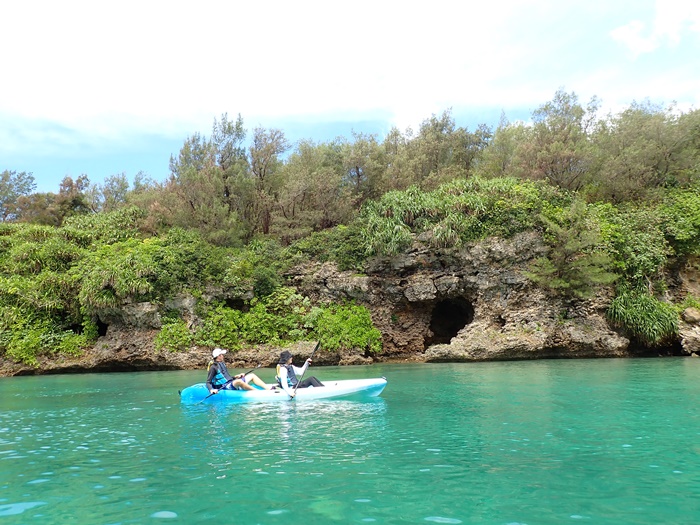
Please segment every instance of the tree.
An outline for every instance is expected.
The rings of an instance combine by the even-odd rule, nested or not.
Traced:
[[[177,159],[171,155],[169,166],[172,178],[176,181],[180,179],[188,171],[198,171],[203,169],[216,163],[216,158],[215,150],[211,142],[197,132],[191,136],[186,138],[185,142],[178,155]]]
[[[342,153],[343,145],[335,143],[317,145],[309,141],[302,141],[281,168],[279,174],[284,183],[279,189],[270,231],[286,244],[315,232],[349,221],[353,214],[354,198],[351,185],[344,183],[344,167]]]
[[[649,102],[635,103],[617,115],[610,115],[600,123],[594,136],[597,158],[593,176],[596,190],[595,197],[616,202],[649,199],[659,188],[687,184],[697,177],[700,154],[693,138],[700,128],[700,111],[677,115],[672,105],[666,110]]]
[[[596,286],[611,284],[617,279],[617,275],[609,271],[612,261],[611,257],[600,248],[601,237],[598,225],[589,218],[584,201],[576,200],[568,210],[555,220],[542,215],[540,218],[546,229],[546,236],[549,240],[551,248],[547,257],[538,258],[531,264],[530,270],[524,274],[537,284],[570,297],[586,298],[592,295]]]
[[[357,198],[357,206],[369,199],[378,198],[381,194],[380,190],[381,178],[385,170],[385,157],[383,149],[377,141],[376,136],[353,132],[353,142],[343,141],[339,144],[342,155],[343,169],[345,173],[345,179]]]
[[[215,120],[213,127],[211,143],[214,151],[215,161],[220,169],[223,185],[223,199],[231,213],[243,218],[246,205],[251,199],[251,187],[249,183],[250,167],[244,143],[247,133],[243,126],[243,121],[240,113],[235,122],[229,120],[228,115],[223,113],[220,121]]]
[[[421,123],[419,131],[416,137],[409,141],[407,150],[408,156],[408,167],[411,173],[412,184],[415,184],[426,189],[433,189],[440,184],[463,174],[455,162],[456,147],[455,140],[456,125],[450,110],[446,110],[439,116],[433,115]]]
[[[251,173],[254,181],[255,189],[255,200],[253,204],[254,228],[264,234],[268,234],[270,230],[273,209],[276,203],[276,195],[282,183],[276,175],[281,163],[279,157],[289,148],[289,144],[281,130],[275,129],[267,130],[259,126],[254,130],[252,143],[249,149]]]
[[[177,158],[171,157],[170,162],[171,175],[163,195],[166,204],[159,206],[159,212],[167,223],[188,228],[196,228],[212,243],[230,245],[237,244],[242,236],[248,235],[240,221],[240,196],[236,191],[237,180],[246,176],[247,163],[242,143],[245,137],[242,120],[239,116],[234,124],[224,113],[220,121],[215,120],[211,140],[197,133],[187,138]],[[169,199],[173,201],[172,206],[166,203]]]
[[[441,170],[450,164],[454,153],[451,138],[455,130],[455,123],[450,110],[446,110],[438,118],[435,114],[422,122],[417,136],[411,143],[414,164],[420,182],[429,177],[440,178]]]
[[[113,211],[127,202],[127,198],[129,191],[129,183],[124,172],[108,176],[102,184],[91,185],[86,192],[86,198],[90,208],[93,212],[106,211],[104,212]]]
[[[67,217],[91,213],[89,194],[90,182],[88,176],[84,174],[74,180],[68,175],[61,181],[58,194],[50,193],[36,193],[20,196],[16,203],[16,221],[55,226],[60,226]]]
[[[408,167],[408,157],[407,152],[408,144],[411,135],[410,131],[405,136],[397,127],[393,127],[386,136],[382,144],[384,151],[386,169],[381,179],[381,184],[379,190],[381,195],[389,191],[407,189],[412,183],[412,179]]]
[[[0,221],[4,222],[17,219],[17,211],[16,206],[18,198],[31,194],[36,188],[35,180],[32,173],[5,170],[0,175]]]
[[[517,161],[519,149],[529,140],[531,129],[520,123],[511,124],[503,113],[499,123],[491,139],[476,160],[475,174],[488,178],[515,176],[521,176],[521,168]]]
[[[212,140],[212,144],[216,152],[216,162],[224,172],[239,163],[246,163],[246,152],[244,144],[245,138],[247,133],[243,126],[243,121],[240,113],[235,122],[229,121],[227,113],[223,113],[220,121],[215,120],[213,125]]]
[[[56,198],[56,202],[60,219],[61,224],[64,218],[75,215],[91,213],[86,194],[91,184],[87,175],[83,174],[74,180],[69,176],[65,176],[59,186],[59,192]]]
[[[520,158],[524,171],[524,175],[535,180],[542,179],[563,188],[576,191],[583,187],[590,162],[588,135],[591,131],[598,103],[594,97],[586,110],[579,104],[577,96],[573,93],[567,93],[560,89],[555,94],[553,100],[543,105],[533,112],[533,128],[531,138],[520,151]]]
[[[484,151],[488,146],[493,136],[493,131],[486,124],[480,124],[473,133],[464,128],[456,128],[453,139],[455,146],[453,161],[454,165],[462,170],[464,174],[468,174],[472,172],[474,166],[482,156]]]
[[[213,163],[203,168],[198,170],[191,167],[181,170],[177,179],[171,179],[165,187],[165,193],[174,196],[176,205],[170,211],[170,221],[174,225],[198,230],[209,242],[219,245],[234,245],[238,243],[242,233],[239,227],[236,214],[231,211],[228,204],[224,198],[224,181],[221,175],[221,169]]]
[[[55,203],[56,195],[50,192],[43,192],[20,196],[17,200],[16,205],[16,221],[27,223],[57,226],[60,225],[61,220],[56,211]]]

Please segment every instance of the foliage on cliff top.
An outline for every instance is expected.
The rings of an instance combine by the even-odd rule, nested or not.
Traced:
[[[456,247],[491,236],[509,237],[517,233],[534,228],[537,224],[537,216],[549,207],[566,206],[571,202],[571,197],[565,192],[545,183],[510,178],[488,179],[474,177],[448,182],[434,191],[426,192],[414,187],[401,191],[389,192],[376,202],[371,202],[366,205],[359,220],[367,254],[377,254],[390,255],[398,253],[408,247],[416,235],[428,233],[429,242],[435,247]]]

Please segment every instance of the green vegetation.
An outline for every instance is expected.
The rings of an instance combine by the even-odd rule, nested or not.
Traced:
[[[642,342],[651,345],[660,344],[676,334],[678,330],[678,313],[672,306],[659,300],[643,291],[624,290],[613,300],[609,310],[609,317],[614,323],[624,327]]]
[[[221,305],[212,307],[202,306],[203,326],[193,328],[177,314],[163,312],[163,327],[156,340],[156,347],[176,351],[190,348],[193,344],[225,347],[235,349],[247,344],[285,344],[322,335],[339,346],[378,351],[380,334],[372,327],[367,309],[351,305],[340,307],[311,306],[308,299],[281,285],[281,273],[288,267],[290,258],[275,239],[264,238],[251,241],[245,249],[216,246],[203,240],[199,231],[173,227],[156,236],[145,235],[135,226],[144,216],[133,207],[71,218],[61,227],[8,223],[0,224],[0,349],[10,358],[34,365],[38,355],[56,353],[75,354],[95,340],[98,334],[97,322],[100,311],[117,308],[129,302],[149,301],[160,304],[184,291],[196,297],[215,288],[224,296],[243,300],[246,312]],[[328,326],[319,326],[320,319],[329,322]]]
[[[460,248],[491,236],[507,238],[526,231],[538,232],[549,250],[530,265],[526,274],[535,283],[572,301],[592,295],[598,287],[615,283],[617,295],[608,312],[612,321],[648,345],[661,344],[676,333],[679,307],[660,300],[666,288],[665,271],[674,259],[700,255],[700,109],[687,112],[637,102],[619,113],[599,116],[597,100],[581,106],[575,94],[561,91],[532,113],[532,123],[510,123],[504,116],[495,130],[483,125],[472,131],[456,125],[450,111],[426,119],[417,131],[392,129],[383,139],[362,134],[318,144],[306,141],[291,146],[281,130],[256,128],[249,135],[241,117],[215,119],[210,137],[195,133],[170,160],[170,178],[158,183],[139,172],[130,185],[124,174],[115,174],[96,186],[85,177],[63,179],[57,193],[35,193],[33,174],[6,169],[0,175],[0,354],[32,364],[41,353],[75,353],[96,339],[100,312],[129,302],[150,301],[160,306],[178,294],[226,298],[228,303],[199,301],[200,326],[163,310],[164,324],[156,345],[175,351],[195,345],[219,345],[234,349],[260,343],[280,344],[321,337],[327,348],[350,347],[379,352],[379,338],[365,310],[355,305],[315,305],[285,286],[285,272],[293,265],[310,261],[336,263],[340,269],[363,273],[368,257],[396,255],[418,240],[438,250]]]
[[[540,220],[545,229],[544,239],[548,241],[551,247],[549,256],[535,259],[526,275],[540,285],[563,294],[580,298],[586,298],[593,295],[597,287],[613,283],[619,277],[610,270],[614,259],[601,247],[602,237],[600,231],[600,222],[595,220],[583,201],[577,200],[568,209],[549,210],[551,218],[541,215]]]
[[[377,201],[368,203],[359,219],[363,234],[366,254],[396,254],[408,247],[416,235],[426,234],[430,244],[435,248],[456,247],[491,236],[508,237],[533,228],[538,224],[537,215],[552,206],[570,203],[571,198],[549,185],[539,182],[525,181],[514,178],[486,179],[476,177],[451,181],[430,192],[425,192],[414,186],[404,191],[391,191]]]
[[[189,348],[193,343],[210,347],[221,346],[235,351],[247,344],[269,344],[283,346],[297,341],[321,339],[325,349],[354,348],[376,353],[380,351],[381,334],[372,324],[368,310],[364,307],[355,305],[332,305],[312,306],[309,300],[290,288],[282,287],[262,299],[253,299],[250,303],[250,309],[244,312],[221,305],[213,307],[207,314],[202,326],[190,331],[183,319],[174,319],[165,324],[156,341],[157,347],[176,351]]]

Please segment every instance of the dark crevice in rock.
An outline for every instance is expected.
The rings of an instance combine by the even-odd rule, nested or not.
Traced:
[[[455,337],[460,330],[473,321],[474,317],[474,309],[472,304],[468,301],[462,298],[457,298],[453,299],[447,299],[437,302],[431,313],[430,330],[433,335],[425,339],[425,348],[435,344],[449,344],[452,338]]]
[[[98,318],[96,322],[96,323],[98,330],[98,336],[102,337],[106,335],[109,327],[109,325],[103,322]]]
[[[236,309],[242,311],[248,311],[248,304],[243,299],[237,298],[228,298],[224,301],[227,308]]]
[[[630,350],[635,356],[642,357],[666,357],[683,356],[688,354],[684,350],[680,341],[676,341],[668,342],[662,346],[657,346],[649,347],[632,337],[630,345]]]

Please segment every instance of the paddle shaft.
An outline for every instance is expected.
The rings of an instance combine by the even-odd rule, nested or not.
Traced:
[[[295,386],[293,393],[295,395],[298,387],[301,382],[302,381],[306,371],[308,369],[308,365],[304,370],[301,377]],[[308,357],[309,360],[313,359],[313,357],[316,351],[320,346],[320,341],[318,341],[316,345],[309,358]],[[291,397],[294,398],[294,396]]]

